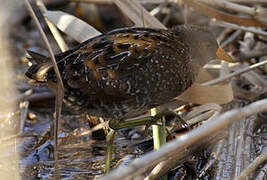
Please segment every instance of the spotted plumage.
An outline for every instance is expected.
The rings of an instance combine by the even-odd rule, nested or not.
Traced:
[[[118,29],[85,41],[78,46],[66,52],[56,55],[57,64],[60,71],[65,89],[64,103],[75,110],[85,112],[91,115],[99,116],[111,119],[124,119],[135,116],[150,108],[166,103],[186,90],[193,82],[198,74],[199,68],[211,60],[216,58],[216,52],[218,48],[218,44],[210,31],[196,26],[184,25],[168,30],[145,28],[128,28]],[[38,83],[46,83],[53,89],[56,80],[56,76],[50,61],[44,62],[42,61],[30,67],[26,74],[31,79]]]

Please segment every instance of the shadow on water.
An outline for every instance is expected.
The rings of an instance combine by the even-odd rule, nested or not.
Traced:
[[[66,127],[63,122],[61,125],[59,136],[59,149],[58,149],[60,173],[62,179],[90,179],[103,174],[105,155],[105,140],[99,140],[99,137],[94,138],[87,134],[85,135],[80,135],[89,130],[88,123],[81,119],[76,119],[72,117],[70,122],[68,119],[72,116],[63,117],[62,120],[68,123]],[[31,120],[31,123],[26,121],[25,128],[25,132],[20,139],[20,143],[18,144],[18,148],[21,154],[20,165],[20,170],[25,180],[26,179],[33,179],[37,178],[44,179],[53,179],[54,166],[53,149],[54,142],[50,127],[52,116],[50,120],[44,112],[41,113],[36,112],[36,116],[40,119]],[[125,137],[125,133],[131,133],[132,128],[118,133],[116,140],[112,166],[117,166],[117,164],[126,164],[136,156],[136,152],[133,152],[132,147],[128,145],[134,142],[129,138]],[[139,136],[135,134],[134,137]],[[138,151],[139,154],[142,151]]]

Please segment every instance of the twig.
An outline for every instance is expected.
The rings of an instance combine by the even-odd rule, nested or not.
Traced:
[[[176,157],[173,157],[161,162],[153,169],[149,175],[144,178],[144,180],[155,180],[160,179],[161,176],[167,173],[168,170],[175,164],[177,164],[177,160],[180,159],[184,159],[178,162],[182,162],[181,163],[185,161],[190,154],[192,154],[192,152],[190,151],[186,151],[181,155],[180,153],[182,152],[177,152],[176,155]],[[183,158],[180,157],[183,156]]]
[[[260,172],[255,179],[256,180],[264,180],[264,176],[266,179],[267,169],[267,162],[264,167],[260,170]]]
[[[64,94],[64,88],[63,84],[58,67],[56,62],[55,57],[49,42],[38,20],[28,0],[24,0],[24,2],[30,14],[34,21],[43,40],[47,48],[51,58],[53,66],[54,69],[57,77],[57,85],[56,104],[55,110],[56,112],[56,119],[54,123],[54,132],[55,144],[54,149],[55,167],[56,171],[55,175],[56,179],[60,179],[60,174],[58,166],[58,159],[57,152],[58,138],[57,140],[58,132],[58,124],[61,112],[62,102],[62,101]]]
[[[256,120],[258,119],[256,115],[255,115],[250,118],[249,117],[246,121],[245,127],[250,127],[246,129],[246,135],[243,150],[243,155],[244,159],[243,164],[243,168],[248,167],[251,161],[257,157],[253,157],[256,156],[255,153],[250,153],[254,151],[253,150],[251,145],[254,143],[252,143],[254,140],[254,131]]]
[[[267,1],[265,0],[226,0],[233,3],[246,4],[267,4]],[[142,4],[156,4],[169,3],[176,3],[180,0],[137,0]],[[70,2],[81,2],[86,3],[103,4],[113,4],[113,0],[67,0]]]
[[[67,1],[74,2],[79,2],[88,3],[103,4],[113,4],[114,2],[114,0],[69,0]],[[162,4],[167,2],[168,3],[175,3],[178,1],[176,0],[137,0],[142,4]]]
[[[39,93],[35,93],[25,98],[25,100],[29,101],[31,104],[35,103],[39,103],[41,101],[52,99],[56,96],[51,92],[41,92]]]
[[[256,16],[257,15],[256,8],[252,7],[250,7],[234,3],[223,0],[196,0],[194,1],[199,1],[210,5],[213,6],[223,8],[229,10],[235,11],[241,13],[247,14],[252,16]]]
[[[24,0],[26,6],[37,27],[40,34],[48,50],[51,57],[55,72],[57,76],[60,86],[62,89],[62,91],[64,87],[63,84],[58,67],[57,66],[57,65],[53,51],[47,38],[34,12],[31,6],[28,1],[29,0]]]
[[[69,49],[67,45],[54,24],[53,23],[49,21],[47,17],[43,16],[52,34],[60,48],[62,52],[67,51]],[[44,14],[48,11],[47,10],[42,0],[36,0],[36,4],[39,8],[42,13],[43,14]]]
[[[258,4],[267,4],[267,1],[265,0],[228,0],[228,1],[236,3],[245,4],[249,4],[253,5]]]
[[[229,36],[227,35],[233,32],[233,30],[229,28],[224,28],[224,29],[217,38],[218,43],[221,44],[222,44],[223,40],[227,37],[225,36]]]
[[[254,33],[259,35],[267,37],[267,32],[260,30],[257,29],[253,27],[246,27],[235,24],[225,22],[214,20],[209,23],[212,25],[224,27],[240,30],[241,30]]]
[[[201,122],[210,118],[216,114],[216,111],[212,110],[210,110],[208,111],[203,113],[198,115],[199,116],[197,116],[193,118],[190,118],[192,119],[186,121],[189,126],[190,124],[190,126]]]
[[[226,46],[235,40],[241,35],[242,31],[240,30],[235,31],[230,37],[229,37],[224,41],[221,43],[221,46],[222,48]]]
[[[265,152],[259,156],[244,170],[243,170],[239,176],[234,179],[236,180],[242,180],[244,179],[250,174],[261,164],[265,161],[267,160],[267,152]]]
[[[224,21],[240,25],[251,26],[256,26],[263,27],[267,26],[267,25],[260,22],[255,19],[251,18],[241,17],[232,15],[228,13],[222,12],[224,11],[217,10],[196,0],[192,1],[193,0],[182,0],[185,4],[193,8],[201,13],[213,18]]]
[[[12,99],[9,101],[19,102],[24,100],[31,96],[33,91],[31,90],[33,89],[29,89],[27,90],[22,94],[20,94],[13,99]]]
[[[235,56],[237,60],[238,58],[238,61],[242,61],[241,62],[249,59],[254,58],[265,56],[267,56],[267,47],[264,48],[251,51],[243,51],[236,55]]]
[[[166,29],[166,27],[160,22],[155,18],[149,14],[139,2],[132,0],[114,0],[115,4],[119,7],[122,12],[134,22],[136,26],[140,26],[141,27],[145,25],[145,26]]]
[[[205,165],[200,171],[198,178],[200,178],[204,176],[209,168],[218,160],[219,155],[222,151],[224,143],[224,140],[220,140],[217,144],[215,151],[216,152],[212,152],[207,163]]]
[[[20,105],[21,112],[20,119],[20,123],[19,134],[22,134],[23,133],[25,121],[27,117],[29,105],[29,101],[23,101],[25,102],[21,102]]]
[[[153,180],[158,179],[163,175],[167,173],[167,171],[175,165],[184,161],[183,158],[184,157],[188,157],[191,153],[192,155],[193,148],[189,148],[184,152],[181,152],[184,154],[182,155],[178,153],[182,153],[180,152],[178,152],[172,156],[172,157],[167,160],[163,161],[157,165],[145,179],[146,180]],[[211,121],[219,115],[219,112],[215,112],[212,110],[211,110],[207,112],[187,121],[188,125],[193,125],[192,121],[194,120],[192,119],[197,119],[202,121],[207,120],[207,121]],[[209,113],[210,115],[208,117],[204,118],[202,116]],[[210,112],[212,112],[212,116],[210,113]],[[203,106],[205,106],[204,104]]]
[[[240,41],[240,51],[248,51],[253,49],[253,45],[255,42],[255,34],[251,32],[245,32],[243,39],[243,41]]]
[[[227,146],[228,144],[226,143],[226,139],[223,139],[223,146],[221,154],[218,158],[219,158],[219,160],[216,166],[216,171],[214,177],[214,179],[222,179],[223,173],[222,175],[223,170],[225,167],[226,156],[227,154],[226,155],[227,151]]]
[[[266,18],[265,19],[267,13],[267,9],[259,6],[257,7],[250,7],[234,3],[223,0],[196,0],[194,1],[199,1],[209,5],[214,6],[219,8],[223,8],[228,10],[237,11],[235,12],[246,14],[254,17],[256,22],[257,21],[258,21],[264,24],[266,24],[267,23]]]
[[[69,0],[67,1],[74,2],[88,3],[101,4],[113,4],[113,0]]]
[[[160,6],[158,6],[156,7],[149,12],[151,14],[149,15],[155,16],[161,11],[162,7]]]
[[[264,61],[257,63],[243,69],[229,74],[224,76],[225,77],[221,77],[207,82],[201,84],[204,86],[213,85],[223,82],[232,78],[233,77],[241,74],[252,70],[261,66],[267,64],[267,60],[264,60]]]
[[[239,131],[239,136],[238,136],[239,138],[236,137],[237,140],[238,138],[238,141],[235,158],[235,168],[233,173],[235,176],[239,175],[242,170],[243,166],[243,162],[244,162],[243,158],[244,148],[244,142],[246,134],[246,129],[250,127],[246,127],[245,126],[247,120],[240,122],[240,129],[239,127],[237,131]]]
[[[128,167],[120,167],[112,171],[108,174],[100,179],[104,180],[105,179],[113,180],[122,179],[129,179],[142,173],[146,171],[149,167],[153,166],[158,163],[169,158],[174,154],[180,151],[185,151],[185,148],[194,143],[196,143],[212,134],[215,134],[218,130],[223,128],[234,122],[245,118],[251,115],[262,112],[267,110],[267,99],[257,101],[243,108],[229,111],[223,114],[217,118],[202,125],[184,135],[177,139],[170,142],[163,146],[160,150],[146,154],[142,159],[137,159],[130,163]]]
[[[237,139],[235,135],[238,128],[235,127],[238,125],[238,122],[234,122],[228,129],[229,135],[226,142],[227,144],[227,152],[225,162],[224,169],[223,167],[222,174],[223,176],[221,178],[222,180],[226,180],[230,178],[231,180],[231,176],[234,164],[235,156],[234,158],[236,146],[235,139]],[[228,168],[225,168],[226,167]]]
[[[65,13],[61,11],[48,11],[43,15],[46,17],[54,24],[56,25],[58,29],[59,29],[80,43],[85,41],[93,37],[100,35],[101,33],[91,26],[85,22],[78,18],[74,16],[67,13]]]

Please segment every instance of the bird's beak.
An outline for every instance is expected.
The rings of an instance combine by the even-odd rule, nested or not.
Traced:
[[[233,63],[237,61],[232,58],[234,57],[232,57],[220,47],[219,47],[216,53],[218,59]]]

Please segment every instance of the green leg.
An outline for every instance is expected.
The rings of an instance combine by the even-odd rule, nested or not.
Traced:
[[[164,116],[161,118],[162,126],[156,125],[152,125],[153,137],[154,150],[158,150],[159,148],[165,144],[166,144],[166,139],[167,135],[166,134],[165,122],[165,118]],[[158,114],[158,110],[157,108],[153,108],[152,110],[151,108],[151,114],[152,116],[156,116]],[[169,176],[165,175],[160,179],[165,180],[167,180]]]
[[[187,123],[182,119],[180,115],[168,109],[166,109],[164,110],[159,112],[154,116],[150,116],[137,119],[129,120],[131,121],[126,121],[118,122],[118,121],[114,119],[109,122],[109,127],[115,130],[117,130],[130,127],[137,126],[145,125],[149,126],[154,124],[157,125],[162,125],[158,120],[165,116],[172,115],[176,117],[186,126],[187,126]]]
[[[105,168],[104,172],[107,173],[109,172],[110,168],[110,164],[112,157],[112,153],[113,143],[116,131],[112,129],[110,129],[110,130],[106,136],[106,155],[105,164]]]
[[[168,115],[172,115],[176,117],[180,120],[181,120],[184,125],[188,125],[187,124],[181,117],[181,116],[174,112],[168,109],[158,112],[154,111],[156,112],[153,114],[157,114],[154,116],[150,116],[138,119],[131,120],[129,121],[125,121],[119,122],[118,120],[114,119],[109,121],[109,124],[110,132],[108,132],[106,137],[107,147],[106,155],[105,168],[105,173],[109,172],[110,168],[110,163],[112,155],[112,148],[116,130],[136,126],[147,125],[145,126],[156,125],[161,125],[159,126],[154,126],[153,134],[158,134],[156,135],[160,140],[158,141],[160,146],[165,143],[166,139],[165,130],[164,124],[164,119],[162,120],[162,124],[158,121]],[[154,131],[159,131],[159,133],[154,133]]]
[[[165,118],[164,116],[161,118],[162,126],[156,125],[152,125],[153,137],[153,139],[154,149],[157,150],[163,145],[166,143],[166,139],[165,122]],[[156,116],[158,112],[158,109],[157,108],[153,108],[152,110],[151,108],[151,114],[152,116]]]

